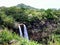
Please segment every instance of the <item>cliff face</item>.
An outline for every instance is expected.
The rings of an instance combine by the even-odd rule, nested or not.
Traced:
[[[31,39],[35,40],[40,41],[44,38],[45,40],[47,38],[48,40],[49,36],[53,33],[52,32],[56,31],[57,25],[54,21],[49,22],[51,21],[35,21],[33,22],[32,22],[28,25],[27,23],[27,27],[30,39]]]
[[[34,40],[39,42],[43,40],[41,39],[46,39],[44,40],[49,39],[49,35],[50,37],[53,31],[54,32],[57,27],[57,23],[52,20],[50,21],[45,20],[47,21],[34,20],[36,21],[33,21],[29,23],[23,23],[26,25],[29,37],[29,39]],[[15,23],[15,24],[14,28],[12,28],[14,32],[17,32],[15,33],[19,34],[18,24],[22,24],[20,23]]]

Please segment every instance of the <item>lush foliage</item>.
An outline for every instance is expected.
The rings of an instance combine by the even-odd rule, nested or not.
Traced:
[[[8,43],[13,40],[17,40],[18,43],[19,41],[19,45],[40,45],[38,43],[33,41],[29,41],[25,39],[20,37],[16,34],[9,31],[7,30],[9,29],[5,29],[1,31],[0,34],[0,44],[3,43],[1,44],[6,43]]]
[[[40,41],[39,39],[44,39],[44,38],[47,38],[47,36],[50,36],[48,34],[52,35],[51,34],[58,34],[56,36],[60,34],[60,9],[46,9],[46,10],[45,9],[35,9],[35,8],[29,6],[26,6],[27,5],[21,4],[21,5],[20,4],[16,6],[13,6],[13,7],[0,7],[0,29],[2,27],[4,28],[4,27],[7,27],[12,29],[15,25],[14,25],[16,21],[17,23],[23,23],[27,25],[27,27],[29,29],[29,33],[31,34],[29,36],[34,33],[34,35],[35,35],[40,38],[39,39],[37,38]],[[0,34],[1,36],[0,37],[3,37],[1,39],[3,43],[5,41],[7,42],[8,41],[12,40],[14,38],[14,39],[19,39],[19,37],[18,36],[16,36],[16,34],[9,33],[9,31],[5,31],[5,30]],[[26,41],[26,42],[24,40],[23,41],[21,41],[21,44],[23,42],[23,45],[27,43],[29,45],[31,44],[31,45],[38,45],[32,42],[28,42]],[[60,39],[59,37],[57,38],[55,37],[55,39],[60,41],[59,39]],[[41,35],[44,35],[40,37],[40,32],[39,31],[41,31],[42,33]],[[37,29],[37,31],[39,34],[36,34],[36,31],[34,29]],[[35,31],[35,33],[32,30],[34,30]],[[32,33],[30,33],[31,31]],[[44,34],[46,34],[46,36]],[[47,42],[46,40],[45,42]],[[17,27],[14,27],[17,28]],[[35,37],[33,38],[34,39]],[[47,34],[46,33],[47,32]],[[7,37],[5,38],[5,37]],[[37,35],[38,35],[38,36]],[[32,37],[33,37],[33,36]]]

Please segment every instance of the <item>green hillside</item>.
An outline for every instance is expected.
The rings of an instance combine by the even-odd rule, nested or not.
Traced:
[[[47,10],[43,9],[39,9],[29,6],[28,6],[24,4],[18,4],[18,5],[10,7],[0,7],[0,30],[2,30],[2,32],[0,31],[1,32],[0,35],[0,43],[5,45],[9,45],[4,43],[9,43],[9,41],[13,40],[17,40],[17,43],[19,43],[15,45],[41,45],[39,44],[46,45],[59,45],[60,43],[59,44],[60,40],[60,9],[45,9]],[[30,41],[23,39],[25,38],[21,39],[21,37],[19,37],[19,32],[17,24],[18,25],[19,24],[25,24],[27,28]],[[14,45],[16,44],[11,44]],[[6,28],[8,29],[5,29]]]

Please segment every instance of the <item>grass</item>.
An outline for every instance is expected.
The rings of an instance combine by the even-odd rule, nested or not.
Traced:
[[[10,45],[40,45],[42,44],[38,44],[38,43],[34,41],[30,41],[20,37],[16,34],[9,31],[7,30],[9,29],[4,29],[4,30],[0,32],[0,44],[9,45],[9,42],[13,40],[17,41],[15,42],[14,42]]]
[[[0,44],[2,44],[2,45],[9,45],[9,43],[10,41],[13,41],[13,43],[11,43],[10,45],[42,45],[42,44],[39,44],[36,42],[35,41],[27,40],[17,35],[16,33],[13,33],[8,30],[8,29],[5,28],[4,30],[0,30]],[[50,41],[48,45],[60,45],[60,34],[56,34],[54,36],[55,43],[53,43],[52,41],[51,42]],[[13,40],[15,40],[13,41]],[[14,41],[16,41],[14,42]]]
[[[55,43],[51,42],[50,43],[49,45],[60,45],[60,34],[54,34],[54,37]]]

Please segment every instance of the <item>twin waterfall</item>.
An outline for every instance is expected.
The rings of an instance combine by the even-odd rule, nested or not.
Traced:
[[[19,26],[19,30],[20,36],[25,38],[25,39],[29,40],[28,34],[27,30],[26,25],[23,24],[24,31],[22,31],[20,24]],[[24,36],[23,34],[24,32]]]

